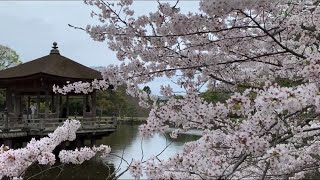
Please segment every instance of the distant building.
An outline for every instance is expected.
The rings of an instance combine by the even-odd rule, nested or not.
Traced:
[[[7,112],[16,118],[26,115],[26,119],[30,119],[30,107],[35,105],[36,112],[35,110],[36,116],[31,118],[43,118],[47,119],[52,118],[65,118],[69,116],[69,108],[68,104],[70,96],[75,96],[83,98],[83,117],[94,118],[96,117],[96,92],[94,91],[88,94],[75,93],[71,93],[67,95],[56,94],[52,91],[53,85],[59,85],[61,88],[68,80],[70,83],[79,81],[86,82],[90,82],[95,79],[102,79],[102,76],[100,72],[80,64],[68,58],[61,55],[55,42],[49,55],[0,71],[0,88],[6,88],[6,106]],[[40,103],[44,103],[44,112],[40,112]],[[90,106],[91,112],[86,111],[86,106]],[[61,98],[65,98],[64,102]],[[23,101],[27,98],[26,102]]]

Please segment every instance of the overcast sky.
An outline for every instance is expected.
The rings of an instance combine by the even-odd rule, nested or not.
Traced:
[[[53,41],[57,42],[61,54],[82,64],[88,66],[105,66],[109,64],[118,64],[114,51],[109,50],[105,42],[96,42],[91,39],[89,35],[82,31],[68,27],[68,24],[84,27],[88,24],[93,24],[97,22],[89,16],[93,8],[84,4],[82,0],[78,1],[0,1],[0,44],[7,46],[17,51],[22,61],[26,62],[49,54]],[[147,13],[156,9],[157,4],[156,1],[136,1],[134,4],[134,10],[139,14]],[[182,1],[180,6],[183,11],[196,10],[198,1]],[[154,82],[147,85],[151,87],[152,92],[158,94],[159,84],[165,82],[171,82],[167,79],[159,79]],[[179,91],[177,86],[175,89]]]

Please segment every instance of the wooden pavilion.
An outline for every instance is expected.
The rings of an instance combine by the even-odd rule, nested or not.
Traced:
[[[56,43],[54,41],[52,49],[49,55],[27,62],[17,66],[0,71],[0,88],[6,88],[6,110],[9,118],[18,120],[19,121],[37,119],[43,119],[45,120],[53,118],[64,119],[68,118],[69,114],[69,97],[72,96],[83,97],[83,118],[96,118],[96,92],[94,91],[89,94],[71,94],[63,95],[53,93],[53,85],[57,85],[61,86],[65,85],[68,80],[70,83],[79,81],[86,82],[90,82],[95,79],[102,79],[101,73],[93,69],[89,68],[61,55],[60,54]],[[30,108],[32,105],[36,109],[34,114],[31,114]],[[44,103],[44,112],[39,112],[43,107]]]

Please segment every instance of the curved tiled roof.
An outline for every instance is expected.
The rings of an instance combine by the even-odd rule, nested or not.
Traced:
[[[41,73],[57,76],[69,78],[82,79],[102,79],[102,76],[100,72],[80,64],[74,61],[59,54],[59,50],[58,52],[57,49],[53,49],[49,55],[27,62],[14,67],[13,67],[0,71],[0,79],[16,78],[28,76],[36,74]]]

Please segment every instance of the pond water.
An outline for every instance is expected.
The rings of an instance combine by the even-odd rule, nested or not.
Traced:
[[[160,153],[172,140],[169,136],[169,134],[162,135],[158,135],[148,138],[142,138],[139,134],[138,129],[139,125],[119,125],[117,131],[108,136],[96,141],[96,145],[103,144],[110,145],[112,149],[112,157],[111,155],[103,159],[95,158],[81,165],[63,165],[57,164],[55,168],[50,169],[36,165],[32,166],[26,173],[25,179],[76,179],[105,179],[117,169],[121,169],[116,174],[120,173],[127,168],[127,164],[124,162],[121,163],[121,159],[116,156],[123,156],[124,159],[130,163],[132,159],[141,159],[143,155],[144,160],[152,156]],[[161,159],[166,159],[169,157],[182,150],[182,147],[185,142],[196,140],[200,137],[199,132],[195,131],[194,133],[181,135],[171,143],[169,147],[158,157]],[[128,171],[119,178],[122,179],[132,179],[132,177]],[[37,175],[35,174],[45,170],[46,172]]]
[[[107,137],[97,141],[97,144],[107,144],[111,146],[112,152],[120,156],[123,154],[123,158],[130,162],[132,158],[137,159],[142,159],[140,158],[146,159],[155,155],[159,154],[172,140],[169,136],[169,134],[161,135],[156,135],[152,137],[146,138],[142,138],[139,134],[138,129],[138,125],[121,125],[116,132]],[[186,142],[198,139],[200,137],[197,135],[187,134],[183,134],[173,141],[159,157],[159,159],[165,159],[169,157],[182,150],[182,145]],[[113,156],[107,158],[103,160],[107,162],[114,164],[117,169],[121,161],[121,159],[117,157]],[[123,178],[125,179],[132,178],[128,172],[121,176],[121,180]],[[124,170],[127,166],[127,164],[123,162],[120,166],[121,170]]]

